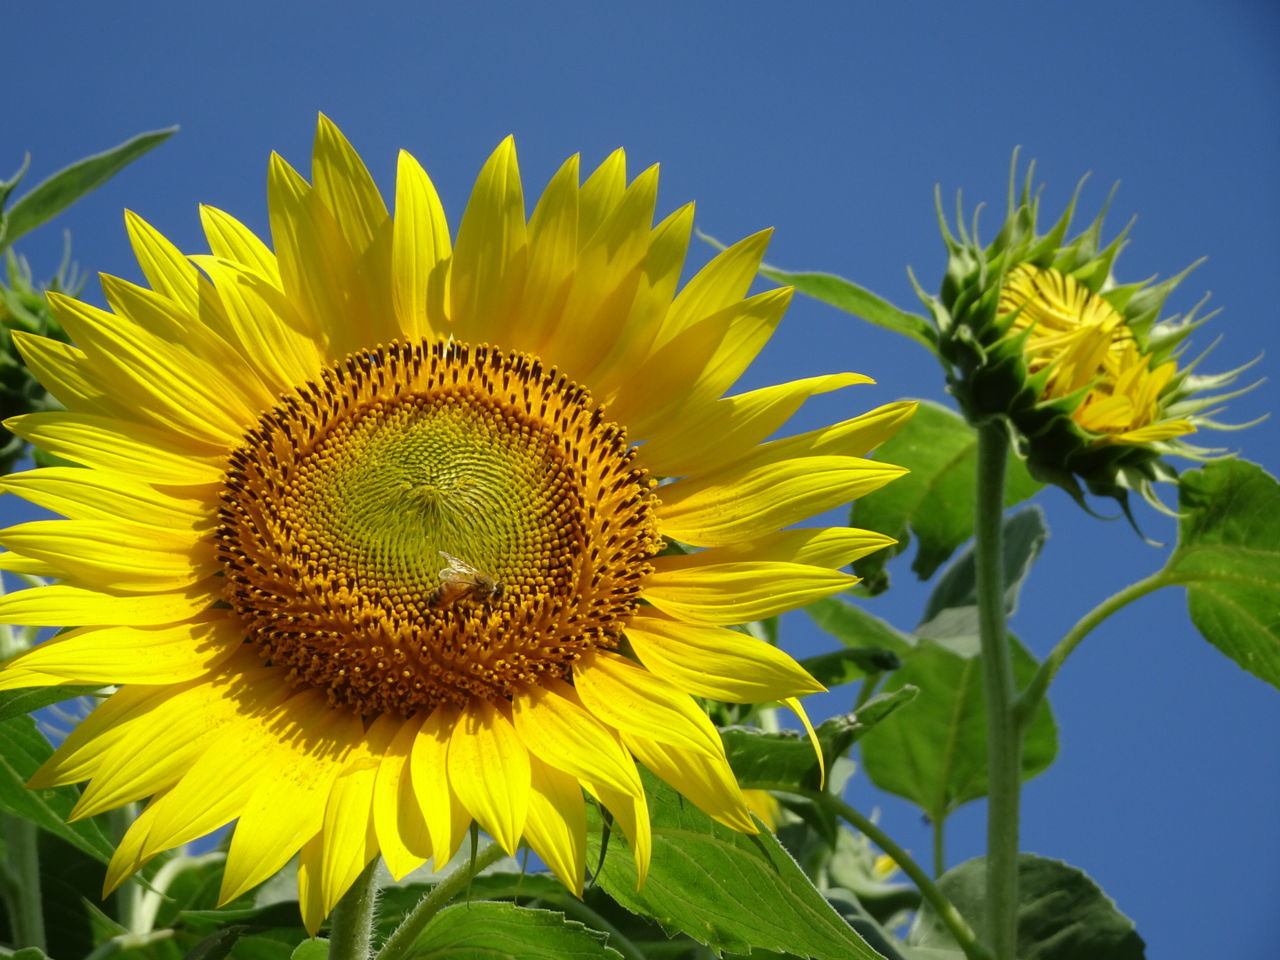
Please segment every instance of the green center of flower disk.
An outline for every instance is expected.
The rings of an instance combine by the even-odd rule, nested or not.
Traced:
[[[231,456],[221,497],[218,552],[226,570],[224,596],[268,661],[287,669],[291,684],[325,689],[331,701],[370,715],[393,709],[406,716],[447,702],[464,705],[475,697],[498,700],[547,677],[563,677],[585,651],[617,645],[659,544],[649,477],[637,466],[623,430],[605,418],[585,390],[529,356],[447,342],[379,346],[350,357],[285,397],[258,422]]]

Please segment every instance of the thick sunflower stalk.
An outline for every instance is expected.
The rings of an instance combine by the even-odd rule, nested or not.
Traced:
[[[976,221],[969,228],[959,206],[953,232],[938,201],[938,217],[949,258],[938,295],[920,292],[938,329],[938,352],[947,369],[949,387],[972,424],[998,419],[1007,424],[1015,446],[1037,479],[1059,485],[1082,503],[1084,492],[1114,498],[1127,510],[1130,491],[1163,510],[1153,484],[1177,478],[1165,456],[1203,459],[1219,451],[1193,445],[1185,438],[1204,427],[1227,428],[1211,418],[1213,410],[1233,394],[1214,394],[1237,379],[1240,369],[1212,376],[1196,373],[1199,360],[1187,362],[1183,352],[1185,338],[1205,320],[1196,316],[1203,302],[1183,316],[1162,318],[1163,305],[1191,268],[1160,282],[1118,283],[1112,267],[1127,240],[1128,227],[1103,244],[1104,208],[1085,229],[1071,236],[1079,190],[1047,233],[1039,233],[1040,191],[1033,183],[1033,165],[1018,191],[1014,159],[1006,218],[990,245],[979,242]]]

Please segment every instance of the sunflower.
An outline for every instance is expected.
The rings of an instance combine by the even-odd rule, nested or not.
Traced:
[[[1208,376],[1194,372],[1199,361],[1186,362],[1182,349],[1187,336],[1206,319],[1195,317],[1203,301],[1183,316],[1160,317],[1166,301],[1191,268],[1159,282],[1119,283],[1112,270],[1127,240],[1127,227],[1108,243],[1102,243],[1105,208],[1079,233],[1070,237],[1079,191],[1046,233],[1038,232],[1041,188],[1034,185],[1032,164],[1019,191],[1016,152],[1010,174],[1008,211],[995,238],[984,246],[958,209],[954,233],[939,202],[938,218],[948,255],[946,270],[936,297],[917,288],[938,326],[940,351],[952,391],[971,423],[1003,419],[1033,476],[1058,485],[1083,504],[1085,492],[1115,498],[1128,515],[1130,492],[1136,492],[1158,509],[1170,513],[1155,494],[1155,482],[1176,482],[1177,472],[1164,458],[1171,455],[1204,460],[1223,451],[1191,445],[1183,438],[1204,428],[1235,429],[1213,419],[1214,408],[1237,393],[1213,393],[1232,384],[1246,367]]]
[[[861,458],[905,423],[913,405],[899,402],[813,432],[765,442],[810,396],[870,381],[840,372],[723,397],[772,334],[791,295],[785,288],[747,296],[769,236],[762,231],[721,253],[676,293],[693,219],[687,205],[654,226],[657,168],[628,180],[621,150],[581,182],[577,156],[556,172],[527,221],[514,145],[506,139],[484,165],[454,239],[423,167],[400,153],[392,217],[360,157],[330,121],[320,117],[310,184],[277,155],[270,159],[268,197],[273,250],[224,211],[201,209],[210,254],[187,257],[136,215],[125,220],[148,287],[103,276],[110,312],[52,293],[51,304],[75,345],[17,333],[25,360],[66,409],[10,419],[12,431],[80,467],[48,467],[4,478],[2,488],[66,516],[3,530],[4,568],[58,579],[0,600],[0,619],[73,628],[17,657],[0,676],[0,688],[86,683],[118,685],[33,777],[32,787],[89,781],[73,814],[79,818],[150,797],[108,864],[108,891],[158,854],[236,820],[219,897],[226,903],[277,871],[296,854],[303,919],[313,933],[359,872],[380,853],[393,875],[447,862],[474,821],[510,853],[524,840],[575,894],[583,889],[587,796],[609,810],[631,845],[642,881],[650,856],[650,821],[636,760],[718,821],[746,833],[758,829],[699,698],[792,704],[822,687],[786,654],[729,626],[776,614],[848,587],[855,579],[837,568],[892,541],[848,527],[795,529],[792,524],[878,488],[904,471]]]

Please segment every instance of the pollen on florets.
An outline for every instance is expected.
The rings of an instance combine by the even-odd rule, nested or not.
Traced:
[[[242,617],[247,636],[270,662],[287,667],[293,684],[325,689],[331,701],[371,715],[392,709],[406,716],[441,703],[503,698],[545,677],[562,677],[587,650],[617,645],[658,547],[650,478],[635,462],[623,428],[608,420],[586,390],[527,355],[445,342],[381,345],[351,356],[288,395],[260,418],[228,460],[216,539],[225,574],[224,600]]]

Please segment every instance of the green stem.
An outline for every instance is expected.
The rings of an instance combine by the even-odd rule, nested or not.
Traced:
[[[19,947],[35,947],[45,951],[46,943],[41,893],[37,827],[30,822],[16,816],[2,817],[8,866],[13,878],[13,895],[9,905],[12,909],[10,920],[14,942]]]
[[[1015,960],[1018,892],[1017,863],[1018,850],[1021,732],[1013,704],[1016,692],[1005,615],[1005,585],[1002,551],[1004,479],[1008,453],[1008,436],[1000,422],[989,422],[979,426],[975,528],[975,566],[988,736],[988,801],[986,883],[986,931],[997,960]]]
[[[372,955],[372,936],[377,894],[376,874],[378,859],[374,858],[365,868],[337,904],[332,914],[329,947],[329,960],[368,960]]]
[[[945,820],[940,818],[932,822],[932,836],[933,868],[935,877],[939,877],[946,871],[945,842]]]
[[[853,708],[855,713],[859,709],[864,706],[874,693],[880,682],[884,676],[884,672],[874,672],[867,675],[861,685]]]
[[[837,797],[822,791],[799,787],[793,784],[764,782],[751,782],[742,786],[788,793],[807,798],[835,813],[867,837],[896,862],[903,871],[916,885],[923,897],[932,907],[969,960],[992,960],[992,954],[977,939],[972,929],[923,868],[871,820]]]
[[[1111,615],[1136,600],[1165,586],[1178,585],[1181,581],[1167,574],[1162,570],[1121,590],[1101,603],[1081,618],[1057,644],[1043,662],[1016,704],[1016,716],[1022,729],[1029,724],[1036,709],[1046,694],[1051,682],[1068,657],[1089,633]]]
[[[461,865],[438,884],[412,909],[378,952],[376,960],[400,960],[408,954],[420,933],[435,916],[454,899],[457,894],[467,887],[473,876],[502,859],[504,852],[497,843],[492,843],[477,853],[471,861]],[[331,952],[331,960],[337,960],[338,955]]]

